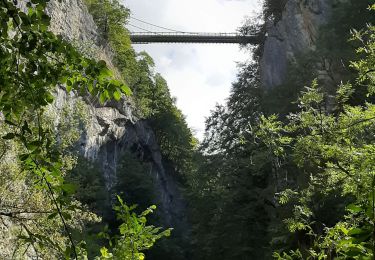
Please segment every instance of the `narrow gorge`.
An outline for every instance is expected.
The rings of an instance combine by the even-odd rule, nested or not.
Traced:
[[[375,28],[375,4],[373,0],[263,0],[257,20],[249,19],[237,29],[241,35],[256,34],[262,41],[258,44],[241,44],[249,60],[238,65],[237,75],[226,102],[215,107],[207,119],[204,137],[200,142],[194,135],[168,87],[167,82],[156,70],[154,61],[148,53],[134,51],[126,26],[131,13],[126,3],[115,0],[51,0],[13,1],[3,0],[0,4],[0,180],[0,259],[174,259],[373,259],[375,255],[374,159],[375,113],[374,100]]]

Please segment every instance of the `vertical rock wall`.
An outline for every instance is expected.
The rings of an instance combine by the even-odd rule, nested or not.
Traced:
[[[91,41],[96,43],[98,41],[98,37],[97,28],[92,18],[89,14],[87,9],[83,2],[79,0],[68,0],[58,1],[54,0],[49,3],[47,11],[51,18],[51,22],[50,29],[56,34],[64,35],[67,39],[71,40],[84,42]]]
[[[178,186],[172,175],[165,171],[162,161],[162,155],[153,132],[146,122],[138,119],[134,114],[134,108],[129,100],[124,98],[119,102],[109,102],[102,107],[88,97],[84,97],[87,106],[88,122],[84,127],[78,146],[81,154],[99,165],[106,181],[106,187],[109,192],[117,181],[117,164],[122,154],[134,146],[151,154],[152,172],[155,190],[162,204],[162,212],[165,224],[171,227],[181,225],[185,220],[185,204]],[[94,49],[100,52],[96,56],[110,63],[111,59],[111,51],[97,46],[99,35],[95,24],[86,7],[81,0],[51,0],[47,10],[52,19],[50,28],[54,33],[59,34],[71,41],[90,45]],[[53,109],[57,125],[63,107],[74,103],[79,97],[73,94],[67,94],[63,88],[57,88],[56,98]]]
[[[286,5],[283,11],[281,20],[274,24],[271,21],[267,26],[267,36],[264,47],[263,55],[260,62],[261,74],[261,79],[263,86],[267,89],[271,89],[282,84],[286,77],[288,64],[295,61],[297,56],[315,48],[315,44],[318,34],[319,27],[328,22],[331,16],[333,0],[289,0]]]

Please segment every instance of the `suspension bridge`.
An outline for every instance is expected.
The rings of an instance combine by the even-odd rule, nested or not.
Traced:
[[[192,33],[184,32],[180,33],[162,32],[130,32],[130,38],[133,44],[161,43],[215,43],[250,44],[256,44],[260,41],[258,35],[242,35],[235,33]]]
[[[187,32],[171,29],[153,24],[131,16],[130,19],[144,25],[150,26],[153,28],[149,30],[132,23],[126,24],[130,27],[135,28],[142,31],[133,31],[129,29],[130,33],[130,39],[133,44],[165,43],[216,43],[239,44],[258,44],[261,40],[259,36],[255,34],[253,35],[245,35],[238,33],[229,33]],[[160,30],[155,32],[155,29]],[[160,31],[161,28],[164,31]]]

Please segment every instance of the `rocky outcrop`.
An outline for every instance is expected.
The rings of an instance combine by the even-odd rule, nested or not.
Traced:
[[[129,100],[124,98],[119,102],[109,102],[102,106],[88,97],[84,97],[86,108],[86,123],[81,130],[81,136],[78,144],[78,148],[83,156],[99,165],[104,176],[106,187],[109,193],[117,181],[117,164],[122,154],[134,147],[150,155],[148,159],[152,165],[151,177],[154,181],[155,193],[158,194],[161,205],[162,214],[165,218],[164,222],[169,226],[179,226],[184,219],[185,205],[177,184],[171,174],[165,171],[162,160],[162,155],[153,132],[146,122],[138,119],[134,114],[134,108]],[[56,33],[71,41],[77,41],[91,44],[94,49],[100,52],[96,56],[109,62],[111,61],[111,52],[107,49],[103,50],[100,46],[94,46],[98,41],[98,35],[96,26],[85,5],[79,0],[63,0],[61,1],[51,1],[48,7],[48,12],[51,17],[51,30]],[[81,98],[72,93],[67,94],[63,88],[57,88],[56,97],[52,110],[57,124],[65,106],[73,106],[75,102]]]
[[[323,24],[327,23],[331,16],[333,0],[288,0],[282,13],[282,19],[276,23],[270,22],[266,25],[267,37],[265,41],[263,54],[261,58],[260,67],[262,85],[267,89],[271,89],[283,83],[286,77],[287,73],[288,64],[296,61],[296,57],[306,52],[315,48],[315,43],[317,39],[319,28]]]
[[[95,23],[92,18],[89,14],[87,9],[83,2],[78,0],[64,0],[62,1],[50,1],[48,7],[47,12],[51,18],[51,22],[50,29],[56,34],[63,35],[67,39],[73,41],[77,41],[86,42],[91,41],[96,43],[98,40],[98,35]]]

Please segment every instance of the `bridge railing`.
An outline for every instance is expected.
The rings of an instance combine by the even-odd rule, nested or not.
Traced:
[[[198,32],[130,32],[130,38],[133,43],[143,44],[146,43],[234,43],[245,44],[250,43],[255,44],[259,43],[259,37],[256,35],[244,35],[237,33],[220,33]]]
[[[254,36],[252,35],[244,35],[237,33],[215,33],[197,32],[130,32],[130,35],[140,36],[143,35],[157,35],[174,36],[183,35],[190,36],[188,35],[197,36],[234,36],[232,37],[241,36]]]

